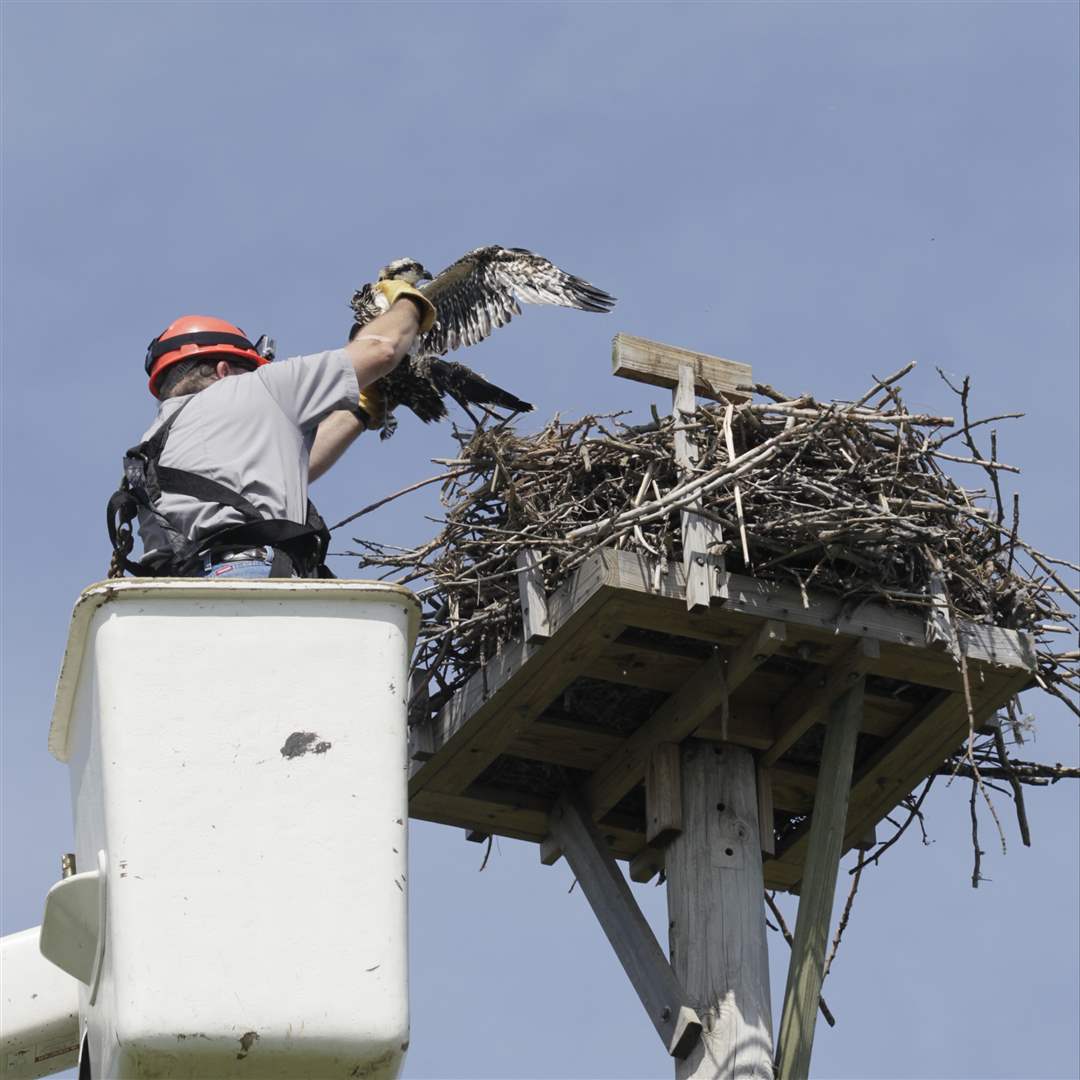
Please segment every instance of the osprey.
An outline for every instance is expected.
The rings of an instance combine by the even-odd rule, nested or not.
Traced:
[[[426,423],[446,417],[445,397],[452,397],[472,417],[468,405],[497,406],[517,412],[532,411],[532,405],[488,381],[462,363],[440,359],[448,351],[477,343],[521,313],[518,300],[540,304],[553,304],[606,314],[615,305],[615,298],[586,281],[562,270],[545,258],[524,249],[493,245],[472,250],[434,277],[416,260],[405,258],[393,261],[381,269],[378,280],[402,280],[422,290],[437,310],[437,319],[431,330],[418,336],[411,350],[394,371],[373,384],[385,394],[389,410],[403,404]],[[368,283],[354,293],[351,304],[355,315],[349,338],[386,309],[386,300]],[[397,426],[390,416],[381,438],[388,438]]]

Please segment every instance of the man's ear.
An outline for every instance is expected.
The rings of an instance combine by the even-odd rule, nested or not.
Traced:
[[[215,365],[215,371],[217,378],[221,379],[229,376],[233,373],[229,362],[225,360],[219,360]]]

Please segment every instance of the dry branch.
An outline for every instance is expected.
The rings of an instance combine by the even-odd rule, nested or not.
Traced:
[[[360,568],[409,583],[423,579],[424,616],[414,666],[432,684],[428,706],[433,716],[460,686],[521,631],[518,557],[526,549],[548,595],[597,549],[613,547],[644,555],[660,570],[683,561],[680,511],[686,507],[723,529],[724,540],[709,553],[724,558],[726,569],[841,597],[852,609],[871,599],[953,625],[960,619],[1028,632],[1035,642],[1038,685],[1077,712],[1078,662],[1075,563],[1043,553],[1021,538],[1018,496],[1006,512],[1002,476],[1016,471],[998,459],[998,432],[992,428],[988,453],[976,440],[975,431],[1009,416],[972,419],[970,380],[955,387],[961,419],[907,412],[899,387],[909,364],[849,402],[819,402],[807,394],[794,398],[763,384],[752,388],[766,401],[706,405],[634,426],[620,413],[551,420],[541,431],[525,436],[504,425],[455,433],[460,451],[436,462],[448,471],[412,487],[441,480],[444,512],[430,541],[407,550],[358,539]],[[973,725],[968,740],[937,773],[968,778],[987,802],[993,781],[1007,782],[1024,844],[1030,839],[1021,786],[1039,786],[1078,776],[1077,768],[1012,761],[1001,733],[976,732]],[[904,802],[907,820],[859,866],[875,865],[914,820],[923,827],[922,804],[930,784]],[[674,447],[682,433],[692,434],[698,460],[680,469]],[[975,467],[985,487],[965,487],[944,470]],[[959,438],[970,456],[942,452],[943,444]],[[1019,709],[1010,703],[1014,740],[1022,741]],[[951,649],[968,680],[962,651],[953,640]]]

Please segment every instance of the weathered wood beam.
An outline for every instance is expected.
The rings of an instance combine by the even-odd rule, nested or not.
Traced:
[[[681,746],[683,809],[683,832],[665,849],[671,961],[673,967],[705,1025],[702,1040],[690,1056],[676,1065],[676,1080],[712,1080],[772,1076],[772,1026],[754,757],[747,750],[688,739]]]
[[[752,370],[749,365],[627,334],[621,333],[614,337],[612,351],[612,371],[616,376],[657,386],[672,388],[677,385],[679,368],[687,364],[694,373],[694,386],[697,394],[714,399],[727,399],[737,402],[747,400],[751,394],[748,389],[738,389],[752,385]]]
[[[628,792],[642,780],[647,760],[654,747],[662,742],[678,742],[693,732],[722,702],[731,691],[739,685],[784,642],[785,633],[783,624],[769,620],[742,642],[727,661],[718,654],[703,663],[695,676],[659,707],[656,713],[621,745],[620,749],[590,778],[586,790],[587,801],[594,818],[601,818]]]
[[[410,799],[409,812],[412,818],[540,844],[549,836],[550,800],[524,793],[486,790],[476,793],[454,795],[425,790]],[[614,857],[628,861],[640,850],[644,842],[644,834],[640,824],[621,816],[611,816],[597,826]]]
[[[683,1059],[700,1039],[701,1024],[628,886],[588,813],[577,799],[565,794],[553,808],[550,820],[551,836],[561,848],[576,878],[669,1054]]]
[[[680,511],[680,523],[687,611],[694,613],[708,610],[717,591],[717,571],[724,569],[722,559],[715,553],[723,539],[720,525],[698,513],[702,505],[702,498],[696,498]],[[692,419],[696,409],[696,399],[694,391],[694,369],[687,363],[680,363],[676,386],[673,391],[672,415],[676,423],[673,446],[675,461],[682,481],[689,480],[693,475],[699,455],[695,439],[682,425]]]
[[[647,845],[630,859],[628,870],[631,880],[637,883],[644,883],[650,881],[664,869],[665,861],[665,854],[663,849],[651,845]]]
[[[623,742],[623,736],[615,731],[591,725],[544,718],[535,721],[518,734],[505,751],[512,756],[590,771],[596,769],[615,752]]]
[[[409,760],[412,768],[417,768],[432,758],[435,752],[434,737],[430,724],[422,720],[409,726],[407,735],[408,743]]]
[[[860,678],[880,656],[880,644],[872,638],[858,638],[843,657],[829,669],[813,671],[781,700],[774,710],[773,725],[775,740],[772,745],[761,757],[762,766],[769,767],[775,763],[815,724],[822,720],[834,701]]]
[[[554,602],[548,605],[554,633],[550,639],[533,646],[514,643],[502,650],[458,692],[437,717],[434,726],[435,757],[421,765],[410,778],[410,795],[428,787],[448,793],[462,792],[529,725],[596,656],[601,654],[623,629],[618,604],[605,589],[597,585],[586,602],[563,612],[562,619]],[[526,663],[522,650],[532,650]]]
[[[849,849],[873,826],[962,743],[968,731],[969,721],[964,694],[942,691],[914,714],[893,736],[869,755],[857,768],[851,791],[844,845]],[[1025,687],[1029,677],[1026,671],[1004,670],[973,686],[976,727],[982,718],[1003,705],[1012,695]],[[789,839],[770,866],[770,875],[779,888],[789,888],[801,878],[807,857],[809,831],[804,829]]]
[[[757,809],[760,835],[760,845],[763,856],[774,856],[776,849],[775,840],[774,803],[771,771],[758,762],[756,772]]]
[[[844,847],[845,828],[857,736],[860,725],[864,677],[860,677],[833,705],[826,735],[810,827],[806,866],[802,882],[779,1035],[778,1063],[781,1080],[799,1080],[809,1076],[811,1052],[839,863]]]
[[[911,682],[953,690],[961,686],[955,663],[948,654],[927,648],[925,618],[871,601],[852,609],[839,596],[810,592],[805,603],[798,588],[729,572],[720,576],[720,606],[702,617],[695,630],[692,623],[681,632],[688,636],[710,638],[725,631],[742,615],[781,620],[791,625],[791,632],[825,644],[839,635],[877,638],[883,645],[881,659],[873,668],[874,673],[907,679]],[[606,582],[620,591],[630,625],[671,630],[672,611],[657,600],[685,604],[685,581],[681,565],[674,564],[656,580],[651,559],[625,551],[605,550],[596,554],[606,562]],[[958,620],[955,629],[969,663],[1034,670],[1034,649],[1031,637],[1024,632]]]
[[[668,642],[630,643],[619,640],[602,656],[595,660],[583,674],[601,680],[673,693],[694,673],[701,662],[700,651]],[[751,683],[732,696],[731,720],[739,734],[730,734],[730,741],[766,750],[772,743],[773,719],[771,715],[782,688],[790,685],[790,676],[783,673],[758,671]],[[891,696],[867,693],[864,711],[864,731],[880,736],[890,736],[911,711],[911,706],[902,700]],[[852,645],[851,638],[838,638],[835,646],[818,650],[804,659],[825,669],[838,661]],[[779,652],[789,655],[798,641],[796,630]],[[722,644],[728,648],[740,638],[732,632]]]
[[[519,595],[523,626],[523,638],[527,645],[550,638],[551,628],[541,566],[543,554],[535,549],[525,549],[517,555]]]
[[[661,743],[655,747],[648,759],[645,778],[646,806],[646,839],[649,844],[662,847],[682,830],[682,805],[681,801],[679,747],[677,743]]]
[[[427,723],[429,713],[429,673],[425,670],[413,670],[409,677],[407,693],[408,703],[407,710],[409,726]]]

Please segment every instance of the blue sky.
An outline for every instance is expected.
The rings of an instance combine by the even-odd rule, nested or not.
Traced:
[[[350,292],[389,259],[410,254],[435,269],[488,242],[534,248],[621,298],[611,317],[536,309],[473,351],[469,362],[538,406],[530,428],[555,413],[665,405],[661,393],[608,376],[609,339],[620,330],[751,362],[756,376],[787,390],[848,397],[913,358],[909,402],[939,411],[953,407],[933,370],[973,375],[980,412],[1025,411],[1026,419],[1001,432],[1001,456],[1019,466],[1026,536],[1039,547],[1075,559],[1078,373],[1077,5],[1072,3],[674,4],[6,3],[2,18],[3,800],[3,932],[35,924],[71,835],[66,774],[45,748],[52,693],[74,598],[107,567],[102,507],[118,476],[120,456],[153,414],[141,367],[146,343],[180,312],[213,313],[277,338],[282,355],[316,351],[344,340]],[[909,836],[865,879],[846,942],[825,990],[840,1023],[817,1036],[814,1074],[823,1077],[1068,1077],[1078,1072],[1076,783],[1029,794],[1035,848],[1023,850],[1008,813],[1009,855],[991,849],[983,870],[993,880],[972,892],[965,789],[941,787],[930,801],[931,847]],[[412,1043],[406,1077],[654,1077],[671,1073],[649,1023],[565,867],[541,868],[534,847],[502,840],[482,875],[479,850],[457,831],[418,823],[412,830]],[[313,494],[331,521],[423,475],[453,446],[447,432],[404,421],[392,442],[362,441]],[[1031,757],[1076,762],[1077,725],[1061,706],[1027,695],[1039,732]],[[433,503],[419,495],[365,521],[365,535],[401,543],[425,536]],[[636,888],[648,916],[663,930],[663,889]],[[774,998],[781,997],[786,947],[772,937]]]

